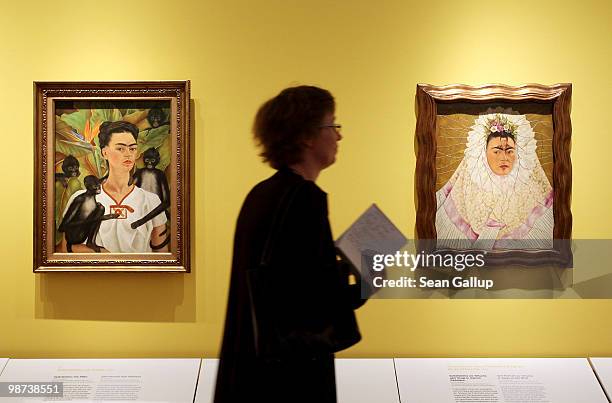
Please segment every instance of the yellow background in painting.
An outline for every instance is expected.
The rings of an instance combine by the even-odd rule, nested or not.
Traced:
[[[223,327],[235,220],[244,196],[255,183],[273,173],[259,161],[249,133],[256,107],[284,87],[302,82],[329,88],[338,99],[337,118],[345,127],[337,164],[321,175],[319,185],[329,193],[331,222],[337,236],[372,202],[376,202],[407,236],[413,237],[415,219],[414,196],[415,83],[511,84],[573,82],[573,233],[576,238],[612,238],[612,189],[609,171],[611,67],[612,5],[609,0],[560,3],[556,1],[497,3],[488,0],[446,1],[328,1],[244,0],[167,2],[152,0],[88,2],[68,0],[60,2],[30,1],[5,3],[0,14],[0,75],[3,151],[0,166],[2,174],[2,265],[0,281],[0,357],[104,357],[217,356]],[[104,273],[32,274],[32,226],[34,177],[32,80],[163,80],[191,78],[194,121],[193,272],[189,275]],[[346,357],[379,356],[567,356],[612,355],[611,300],[372,300],[358,312],[364,341],[342,354]]]

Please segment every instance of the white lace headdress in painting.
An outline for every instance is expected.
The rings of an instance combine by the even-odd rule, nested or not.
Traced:
[[[531,229],[538,218],[552,206],[552,188],[536,154],[537,143],[531,126],[525,115],[521,115],[510,109],[497,108],[488,110],[483,114],[478,116],[469,131],[463,159],[450,179],[441,190],[443,196],[440,208],[444,208],[449,219],[468,239],[476,239],[490,227],[498,228],[497,239],[522,239]],[[490,168],[486,158],[487,139],[490,133],[501,131],[514,134],[516,159],[510,172],[506,175],[497,175]]]

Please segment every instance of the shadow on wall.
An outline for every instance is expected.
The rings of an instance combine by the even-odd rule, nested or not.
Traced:
[[[37,277],[35,293],[38,297],[35,306],[35,315],[37,319],[64,319],[159,322],[195,322],[195,290],[193,274],[159,273],[48,273]]]

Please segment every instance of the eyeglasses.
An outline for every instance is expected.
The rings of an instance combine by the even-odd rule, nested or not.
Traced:
[[[330,124],[328,125],[323,125],[319,126],[320,129],[327,128],[333,128],[335,131],[340,132],[342,128],[342,125],[340,124]]]

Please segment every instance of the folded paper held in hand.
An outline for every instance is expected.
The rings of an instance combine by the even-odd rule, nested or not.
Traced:
[[[372,286],[373,278],[383,276],[385,271],[375,271],[372,266],[373,256],[379,254],[392,254],[400,250],[407,244],[408,240],[401,232],[381,210],[376,204],[372,204],[335,242],[336,247],[340,255],[352,265],[359,273],[362,279],[362,284]]]

